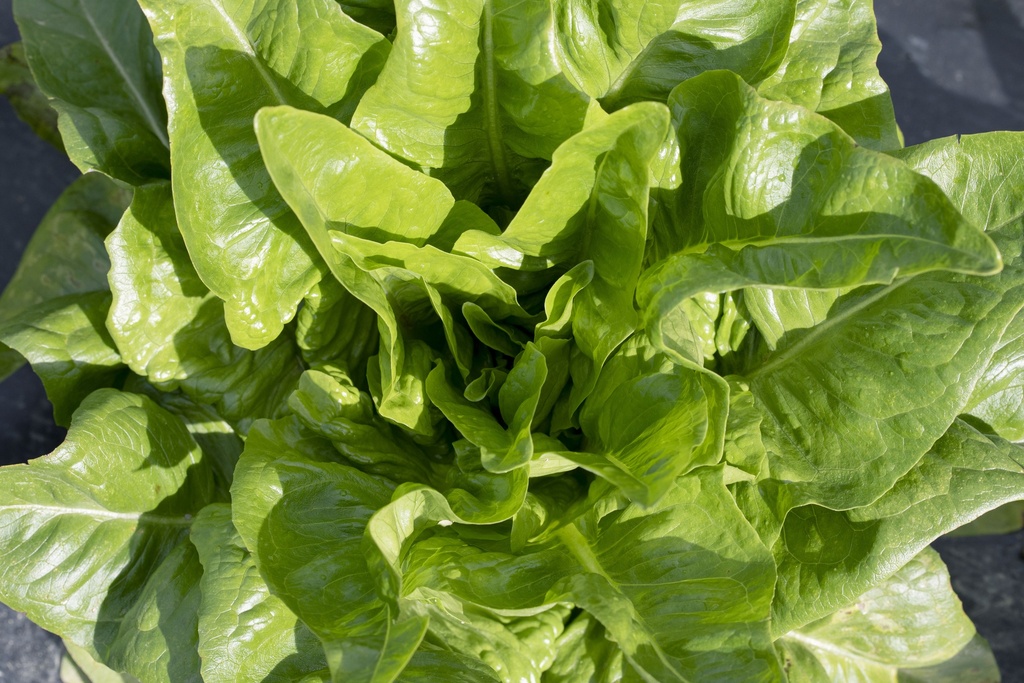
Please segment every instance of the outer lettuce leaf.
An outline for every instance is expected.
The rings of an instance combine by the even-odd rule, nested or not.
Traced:
[[[241,680],[269,683],[291,683],[330,680],[324,655],[316,638],[277,597],[273,596],[260,576],[253,559],[233,526],[230,505],[208,505],[196,518],[191,529],[191,539],[198,551],[203,567],[201,583],[202,597],[199,614],[199,634],[198,649],[202,662],[202,672],[204,683],[231,683]]]
[[[645,510],[605,491],[591,497],[591,506],[578,521],[555,532],[583,572],[557,585],[552,593],[592,613],[621,648],[628,662],[645,681],[773,681],[782,677],[768,636],[768,612],[775,581],[774,563],[724,486],[721,468],[702,468],[683,478],[655,507]]]
[[[993,230],[1024,215],[1024,201],[1018,189],[1024,181],[1024,168],[1019,159],[1024,146],[1024,132],[996,132],[938,139],[893,153],[916,170],[934,180],[944,191],[965,217],[986,230]]]
[[[262,106],[292,104],[346,118],[365,89],[372,83],[390,46],[378,33],[349,19],[332,0],[212,0],[142,0],[163,59],[166,99],[172,103],[170,118],[174,197],[180,228],[198,274],[213,293],[225,301],[225,318],[235,344],[257,350],[277,338],[284,324],[292,319],[302,298],[321,276],[319,258],[298,222],[272,184],[260,158],[252,118]]]
[[[1021,259],[1023,232],[1010,226],[993,234],[1006,262],[1002,273],[994,277],[976,277],[947,273],[927,274],[851,293],[835,306],[825,322],[792,337],[748,376],[750,387],[766,420],[763,426],[778,509],[814,502],[833,509],[848,509],[872,503],[917,463],[965,407],[1005,331],[1024,303],[1024,264]]]
[[[73,294],[48,301],[21,313],[0,326],[0,341],[26,358],[42,381],[54,411],[54,421],[66,427],[80,403],[94,390],[115,385],[125,372],[121,358],[104,326],[104,320],[110,304],[110,293],[101,291],[84,294]]]
[[[1024,202],[1018,189],[1024,181],[1024,169],[1020,161],[1024,148],[1024,133],[989,133],[958,138],[945,138],[903,150],[899,154],[906,162],[935,180],[964,215],[986,230],[1024,230]],[[1018,315],[1005,332],[997,350],[971,398],[966,412],[980,419],[1002,436],[1014,441],[1024,440],[1024,315]]]
[[[1024,499],[1024,450],[997,437],[985,436],[958,420],[924,457],[886,493],[868,506],[839,512],[812,505],[790,511],[773,546],[780,573],[773,609],[773,629],[782,634],[823,616],[855,600],[858,594],[880,583],[938,537],[1004,503]]]
[[[395,484],[380,476],[370,476],[337,462],[337,454],[329,442],[302,430],[294,418],[273,422],[259,421],[251,431],[232,485],[233,521],[269,587],[323,642],[334,681],[393,682],[419,645],[425,625],[422,619],[412,617],[391,629],[388,607],[376,595],[374,582],[361,549],[363,530],[372,514],[389,500]]]
[[[134,0],[16,0],[14,10],[33,77],[59,113],[60,134],[69,157],[82,171],[97,170],[134,186],[155,178],[169,178],[170,168],[167,114],[161,94],[161,66],[146,19]]]
[[[665,101],[670,91],[678,84],[705,71],[728,68],[753,84],[772,74],[785,55],[787,38],[794,21],[795,0],[766,3],[749,0],[673,0],[654,5],[624,0],[558,0],[554,5],[558,30],[554,38],[554,49],[567,76],[580,89],[613,109],[641,100]]]
[[[62,683],[138,683],[137,679],[129,675],[116,672],[94,660],[87,651],[68,641],[63,642],[66,652],[61,661],[60,676]]]
[[[739,288],[778,286],[823,289],[892,281],[894,277],[938,269],[985,274],[999,270],[999,254],[988,238],[966,221],[933,182],[888,156],[859,147],[831,121],[796,106],[762,99],[734,74],[715,71],[679,85],[670,98],[685,176],[678,190],[658,190],[653,257],[668,257],[645,272],[637,295],[651,327],[656,331],[679,303],[701,292],[717,293]],[[695,332],[675,344],[684,356],[697,362]]]
[[[0,469],[0,508],[3,554],[9,560],[0,567],[0,595],[5,603],[29,614],[33,620],[86,650],[108,666],[147,681],[199,681],[199,659],[195,649],[200,565],[187,536],[194,514],[223,494],[216,490],[211,467],[182,423],[145,397],[102,389],[88,397],[77,411],[65,444],[49,455],[25,465]]]
[[[835,122],[862,146],[881,151],[895,150],[902,147],[902,136],[897,126],[889,91],[877,70],[876,61],[881,48],[870,0],[797,0],[796,17],[785,58],[776,72],[759,84],[758,91],[768,98],[788,101],[818,112]]]
[[[1015,189],[1024,179],[1019,157],[1024,153],[1024,135],[1017,133],[988,133],[960,138],[943,138],[892,153],[914,170],[932,179],[968,221],[987,231],[994,230],[1020,217],[1024,212],[1024,205]],[[762,290],[748,292],[747,303],[757,326],[772,347],[786,332],[804,328],[821,321],[842,291],[819,292],[809,291]],[[1013,332],[1020,324],[1015,322],[1004,337],[1003,350],[997,353],[986,379],[980,385],[975,400],[980,403],[987,393],[983,387],[996,379],[996,384],[1013,377],[1017,344],[1011,341],[1020,335]],[[994,387],[994,394],[1002,394],[991,401],[994,412],[1001,412],[1004,405],[1012,411],[1016,401],[1014,389],[1007,387],[1005,393]],[[1011,421],[988,414],[982,418],[1009,428]],[[995,368],[1007,368],[996,373]]]
[[[181,389],[197,401],[212,404],[223,418],[245,431],[254,419],[275,416],[300,373],[297,351],[289,338],[283,336],[256,352],[234,346],[224,320],[224,304],[207,290],[192,266],[177,224],[169,184],[163,183],[138,188],[130,208],[106,242],[112,263],[109,279],[113,298],[106,326],[130,369],[166,390]]]
[[[58,128],[58,114],[50,105],[48,99],[38,87],[28,65],[23,44],[17,41],[0,49],[0,93],[8,99],[20,119],[29,125],[38,136],[61,151],[65,151]]]
[[[927,548],[884,582],[863,594],[851,605],[785,636],[779,642],[784,657],[794,670],[789,679],[795,683],[842,681],[876,683],[905,681],[904,670],[912,677],[915,670],[928,667],[928,680],[983,680],[979,678],[957,678],[954,671],[943,671],[951,665],[962,666],[955,658],[975,637],[974,627],[951,588],[947,571],[937,553]],[[987,657],[978,657],[974,662],[993,672],[995,663],[989,652]]]
[[[562,74],[550,46],[557,38],[551,4],[541,0],[514,1],[510,0],[438,0],[428,4],[402,0],[396,3],[398,25],[393,50],[377,84],[368,90],[353,118],[353,128],[394,155],[444,181],[456,197],[485,205],[496,204],[515,209],[523,200],[559,145],[582,128],[590,100],[574,89]]]
[[[16,271],[0,297],[0,324],[42,303],[68,295],[107,290],[106,275],[109,268],[109,260],[103,246],[103,240],[116,224],[127,207],[130,195],[111,181],[98,174],[87,174],[70,185],[47,212],[26,248]],[[22,356],[13,350],[0,346],[0,379],[9,375],[24,362]]]
[[[946,535],[953,536],[995,535],[1011,533],[1024,529],[1024,500],[1019,500],[1001,506],[986,513]]]

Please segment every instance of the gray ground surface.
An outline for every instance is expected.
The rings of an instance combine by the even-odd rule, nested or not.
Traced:
[[[897,115],[908,145],[941,136],[1005,129],[1024,130],[1024,0],[875,0],[884,49],[878,64],[892,90]],[[981,632],[990,641],[1000,663],[1005,683],[1024,683],[1024,533],[1003,537],[948,539],[935,543],[952,573],[954,586]],[[0,288],[7,283],[36,224],[64,186],[74,178],[77,172],[62,155],[37,139],[16,118],[5,100],[0,104]],[[23,369],[0,387],[0,464],[23,461],[50,451],[60,441],[63,431],[53,425],[42,387],[29,370]],[[61,649],[58,640],[0,604],[0,683],[50,683],[56,680]],[[0,45],[16,40],[16,30],[11,17],[11,0],[0,0]]]

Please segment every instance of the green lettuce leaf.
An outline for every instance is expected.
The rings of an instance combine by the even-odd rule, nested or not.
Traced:
[[[109,279],[113,299],[106,326],[128,367],[165,390],[180,388],[198,402],[212,404],[221,416],[244,431],[255,418],[275,416],[299,376],[300,369],[297,350],[289,338],[283,336],[256,352],[234,346],[225,322],[223,302],[208,291],[193,268],[176,221],[170,186],[164,182],[137,189],[130,208],[105,242],[112,262]]]
[[[1019,162],[1024,150],[1024,133],[989,133],[958,138],[945,138],[902,150],[898,155],[916,169],[934,179],[964,215],[986,230],[1024,230],[1024,201],[1016,189],[1024,180],[1024,170]],[[1006,330],[988,368],[978,384],[965,411],[984,422],[1002,436],[1013,441],[1024,440],[1024,316],[1018,315]],[[979,201],[978,191],[986,200]]]
[[[29,362],[41,380],[54,410],[54,422],[67,427],[81,402],[96,389],[116,385],[124,373],[124,364],[103,324],[110,304],[110,292],[98,291],[85,294],[73,294],[51,300],[23,312],[0,326],[0,342],[17,352]]]
[[[199,658],[195,648],[201,567],[188,535],[195,514],[219,497],[210,465],[183,424],[145,397],[106,389],[90,395],[76,412],[65,443],[54,452],[29,464],[0,469],[0,509],[3,553],[8,559],[0,570],[0,595],[5,603],[30,615],[36,622],[81,647],[109,667],[147,681],[200,681]]]
[[[938,537],[1004,503],[1024,499],[1024,450],[1015,445],[980,433],[958,420],[924,457],[886,493],[869,505],[839,512],[813,505],[792,509],[786,517],[773,548],[778,566],[779,581],[775,596],[773,629],[781,634],[846,605],[861,592],[878,584]]]
[[[50,105],[48,99],[39,88],[30,71],[22,42],[15,42],[0,49],[0,91],[9,101],[20,119],[29,125],[38,136],[61,151],[65,151],[58,127],[58,114]]]
[[[232,520],[269,587],[322,641],[334,681],[391,682],[415,652],[423,635],[423,619],[410,619],[390,630],[388,607],[376,596],[374,583],[361,550],[363,531],[372,514],[388,502],[395,485],[382,477],[372,477],[341,463],[329,441],[304,431],[294,418],[273,422],[256,422],[249,436],[232,485]]]
[[[835,122],[861,146],[881,151],[895,150],[902,147],[902,136],[897,126],[889,90],[878,71],[876,61],[881,48],[870,0],[797,0],[796,16],[787,53],[777,71],[758,85],[759,92],[766,97],[794,103],[818,112]]]
[[[557,33],[550,3],[503,0],[441,1],[428,6],[407,0],[396,2],[397,26],[392,53],[378,81],[363,97],[352,120],[353,128],[395,156],[442,180],[457,198],[516,209],[546,167],[556,147],[583,127],[590,99],[574,89],[562,73],[551,47]]]
[[[677,0],[651,5],[630,0],[595,2],[588,0],[560,0],[553,4],[557,26],[554,48],[567,77],[580,89],[612,109],[641,100],[665,101],[676,85],[705,71],[717,69],[730,69],[749,82],[756,83],[772,73],[786,54],[787,37],[793,24],[796,2],[792,0],[768,3],[745,0],[713,0],[709,1]]]
[[[62,683],[138,683],[137,679],[129,675],[116,672],[94,660],[87,651],[68,641],[63,641],[66,652],[61,661],[60,676]]]
[[[935,184],[889,156],[859,147],[831,121],[793,105],[763,99],[733,73],[717,72],[697,77],[677,87],[670,99],[686,177],[676,191],[658,190],[653,258],[666,257],[644,273],[637,293],[650,329],[657,331],[679,303],[701,292],[717,293],[747,287],[826,289],[892,281],[896,277],[937,269],[986,274],[999,271],[999,254],[989,239],[964,219]],[[697,334],[691,332],[673,344],[689,359],[699,363]],[[770,135],[759,134],[763,127],[772,130]]]
[[[848,509],[872,503],[913,467],[964,409],[1007,327],[1021,308],[1024,279],[1021,260],[1023,232],[1017,228],[991,232],[1006,261],[1002,273],[994,277],[974,277],[949,273],[927,274],[895,281],[892,285],[856,290],[837,304],[823,323],[788,338],[764,363],[748,375],[749,385],[765,418],[764,428],[776,503],[783,508],[814,502],[833,509]]]
[[[804,683],[836,681],[905,682],[904,671],[913,678],[916,669],[928,668],[928,681],[982,680],[981,677],[966,679],[956,677],[959,671],[942,671],[975,638],[975,629],[952,590],[948,573],[937,553],[926,548],[887,580],[863,594],[851,605],[798,630],[787,633],[779,642],[784,659],[794,669],[789,681]],[[996,664],[989,653],[986,661],[980,656],[977,663],[993,673]]]
[[[103,240],[115,226],[128,205],[131,196],[110,180],[98,174],[88,174],[74,182],[66,189],[46,214],[26,247],[17,269],[0,296],[0,324],[42,303],[67,295],[103,291],[108,288],[106,281],[109,259],[104,249]],[[0,379],[5,378],[24,362],[22,356],[11,349],[0,347]]]
[[[609,637],[618,643],[630,665],[647,681],[773,681],[782,676],[770,643],[768,613],[775,582],[773,561],[751,527],[743,523],[742,515],[725,487],[720,468],[702,468],[685,477],[653,508],[645,509],[604,492],[579,520],[554,532],[583,572],[553,587],[553,593],[585,609],[604,625]]]
[[[169,121],[175,207],[181,231],[197,272],[209,289],[225,302],[225,316],[234,344],[256,350],[276,339],[304,296],[321,276],[319,258],[298,222],[272,184],[261,161],[252,118],[262,106],[290,104],[347,118],[362,92],[372,83],[390,46],[378,33],[349,19],[332,0],[256,2],[252,0],[141,0],[162,55],[167,100],[172,102]]]
[[[253,559],[233,526],[230,505],[218,504],[208,506],[194,519],[190,537],[198,552],[204,570],[200,584],[202,592],[198,626],[198,646],[204,683],[225,683],[240,680],[260,681],[264,683],[291,683],[329,680],[325,658],[316,638],[277,597],[273,596],[260,576]],[[238,647],[237,634],[245,634],[244,646]]]
[[[132,185],[143,184],[151,179],[170,177],[167,113],[161,94],[161,65],[146,18],[134,0],[16,0],[14,12],[34,79],[59,114],[60,134],[69,157],[83,171],[96,170]]]

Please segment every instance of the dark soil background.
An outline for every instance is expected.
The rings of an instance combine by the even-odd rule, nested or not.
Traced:
[[[896,113],[908,145],[943,136],[999,130],[1024,130],[1024,0],[875,0],[883,48],[878,64],[892,90]],[[989,640],[998,659],[1005,683],[1024,683],[1024,532],[1006,536],[944,539],[934,543],[949,566],[955,588],[982,635]],[[19,121],[5,100],[0,99],[0,241],[0,282],[0,289],[8,282],[33,231],[44,212],[78,172],[63,155],[33,136],[29,128]],[[50,452],[63,439],[63,430],[52,424],[51,409],[39,382],[26,366],[0,386],[0,464],[20,462]],[[28,622],[24,616],[0,605],[0,683],[57,683],[61,647],[59,639]],[[10,0],[0,0],[0,46],[18,39],[12,16]]]

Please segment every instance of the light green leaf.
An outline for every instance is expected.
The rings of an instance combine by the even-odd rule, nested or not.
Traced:
[[[723,483],[720,468],[702,468],[679,480],[654,508],[644,509],[606,491],[590,498],[594,504],[578,521],[555,532],[583,573],[552,588],[553,599],[568,599],[598,619],[623,651],[626,659],[645,681],[777,681],[781,676],[768,633],[768,613],[775,582],[774,563],[750,526],[745,521]]]
[[[85,397],[98,388],[113,386],[125,372],[121,359],[104,326],[104,320],[110,304],[110,294],[104,290],[83,294],[72,294],[50,300],[26,310],[0,326],[0,342],[21,354],[32,366],[34,371],[41,379],[54,411],[54,420],[63,427],[69,424],[73,413]]]
[[[230,505],[208,505],[196,518],[192,526],[191,537],[203,566],[201,583],[202,599],[199,615],[199,653],[202,660],[202,671],[204,683],[233,683],[240,680],[268,683],[287,683],[329,680],[326,661],[320,645],[316,638],[279,599],[271,594],[232,523]]]
[[[62,683],[138,683],[137,679],[127,674],[118,673],[95,661],[88,652],[69,641],[63,641],[66,652],[62,659],[60,667],[60,675]]]
[[[1002,680],[997,662],[989,645],[983,637],[977,635],[951,659],[934,666],[904,669],[899,672],[898,683],[961,683],[968,680],[974,683],[998,683]]]
[[[214,472],[215,481],[219,490],[227,491],[232,481],[234,469],[243,447],[243,442],[238,433],[209,405],[197,403],[181,392],[165,392],[136,376],[131,376],[125,382],[123,390],[144,395],[181,420],[199,446]]]
[[[557,652],[554,663],[542,676],[541,683],[616,683],[622,679],[622,652],[606,635],[604,627],[586,612],[582,612],[567,626],[556,642]]]
[[[1005,330],[1024,302],[1024,267],[1020,229],[991,233],[1007,261],[1002,273],[994,277],[976,277],[947,273],[928,274],[901,280],[887,286],[858,290],[840,300],[823,323],[793,336],[747,378],[765,420],[763,427],[775,494],[783,508],[814,502],[838,510],[870,504],[910,470],[963,410]]]
[[[391,682],[417,648],[422,636],[422,624],[407,620],[390,632],[388,607],[376,596],[375,585],[361,550],[363,531],[372,514],[389,501],[394,485],[388,479],[368,475],[341,463],[329,441],[305,431],[292,418],[273,422],[261,421],[254,425],[236,471],[232,492],[234,523],[270,589],[322,640],[335,681]]]
[[[813,327],[826,319],[832,306],[840,296],[848,291],[843,289],[816,290],[761,287],[744,290],[744,300],[753,322],[770,348],[774,350],[787,333]]]
[[[102,389],[88,397],[76,413],[65,443],[51,454],[27,464],[0,469],[0,525],[4,530],[0,543],[6,561],[0,568],[0,600],[28,614],[35,622],[83,648],[110,668],[129,672],[144,681],[201,681],[195,648],[200,566],[187,536],[195,513],[217,498],[211,467],[182,423],[145,397]]]
[[[447,381],[444,365],[438,365],[427,378],[427,392],[431,399],[466,439],[480,448],[483,467],[490,472],[499,473],[507,472],[527,465],[533,456],[532,425],[547,375],[546,358],[531,342],[517,359],[498,392],[498,403],[504,427],[500,424],[487,405],[474,403],[468,400]]]
[[[30,71],[22,42],[15,42],[0,49],[0,93],[6,97],[21,120],[28,124],[39,137],[63,152],[64,146],[58,129],[57,112],[50,105],[47,97],[42,93]]]
[[[787,38],[794,20],[795,0],[766,3],[753,0],[671,0],[653,5],[625,0],[559,0],[555,3],[556,27],[554,47],[568,78],[579,88],[612,109],[641,100],[665,100],[676,85],[705,71],[719,69],[733,70],[750,83],[756,83],[772,73],[785,55]]]
[[[894,278],[937,269],[980,274],[999,272],[999,254],[989,239],[961,216],[934,183],[884,154],[859,147],[831,121],[791,104],[764,100],[734,74],[715,71],[680,85],[669,99],[682,153],[680,165],[686,175],[677,191],[659,190],[659,213],[654,220],[654,257],[668,257],[644,273],[637,296],[653,331],[680,302],[703,291],[717,293],[745,287],[784,287],[822,289],[891,282]]]
[[[550,4],[542,1],[484,0],[441,0],[428,6],[409,0],[396,1],[397,28],[393,51],[379,79],[360,102],[353,119],[353,128],[392,154],[442,180],[459,199],[516,209],[547,164],[558,145],[582,128],[590,100],[574,89],[562,74],[551,48],[556,32]]]
[[[1024,201],[1018,189],[1024,181],[1024,163],[1020,160],[1024,149],[1024,132],[995,132],[972,135],[942,138],[901,150],[893,154],[918,171],[929,177],[939,185],[962,214],[978,226],[987,230],[994,230],[1024,215]]]
[[[988,512],[948,533],[949,537],[1005,534],[1018,531],[1024,528],[1024,499],[1005,504]]]
[[[775,597],[773,629],[782,634],[847,605],[865,590],[880,583],[939,536],[1008,501],[1024,500],[1024,450],[997,437],[987,437],[958,420],[924,457],[880,498],[867,506],[839,512],[812,505],[789,511],[773,549],[778,563],[779,581]]]
[[[881,46],[870,0],[796,0],[796,16],[785,57],[776,72],[759,84],[758,89],[764,97],[791,102],[818,112],[835,122],[861,146],[881,151],[894,150],[902,147],[902,136],[897,126],[888,88],[875,65]]]
[[[168,178],[170,173],[167,114],[161,94],[161,66],[146,19],[134,0],[16,0],[13,10],[24,42],[26,55],[36,81],[58,112],[60,132],[70,158],[82,171],[97,170],[134,186],[155,178]]]
[[[959,138],[945,138],[902,150],[898,155],[916,169],[934,179],[966,216],[987,231],[1004,230],[1024,231],[1024,203],[1018,189],[1024,181],[1024,165],[1020,162],[1024,151],[1024,133],[987,133]],[[965,411],[984,422],[1002,436],[1013,441],[1024,440],[1024,316],[1018,315],[1007,329],[987,369],[977,386]]]
[[[936,666],[952,659],[975,637],[975,629],[952,590],[947,570],[936,552],[926,548],[885,581],[861,595],[850,605],[784,636],[779,644],[792,667],[790,681],[843,681],[873,683],[896,683],[903,680],[900,670]],[[809,667],[819,671],[816,675],[802,674],[799,669]],[[808,662],[808,654],[817,661]]]
[[[140,0],[154,31],[166,75],[165,95],[172,104],[170,117],[174,199],[181,231],[199,275],[212,292],[225,301],[225,317],[234,343],[255,350],[277,338],[286,322],[292,319],[302,298],[321,276],[319,259],[298,222],[272,184],[260,158],[252,118],[262,106],[289,104],[346,117],[374,78],[390,48],[384,37],[348,18],[333,0],[270,1],[240,0]]]
[[[109,268],[109,260],[103,246],[103,239],[114,227],[127,206],[131,195],[100,174],[87,174],[70,185],[52,206],[36,229],[11,280],[0,295],[0,324],[42,303],[67,295],[107,290],[106,275]],[[6,377],[23,364],[24,358],[15,351],[0,345],[0,379]]]
[[[633,501],[642,506],[652,506],[674,486],[679,476],[698,466],[716,464],[721,457],[729,390],[722,379],[693,367],[677,366],[664,354],[657,351],[641,336],[629,340],[606,364],[592,394],[585,403],[579,419],[586,439],[586,452],[559,452],[561,456],[615,484]]]
[[[1024,181],[1024,168],[1019,161],[1024,151],[1024,135],[1013,133],[989,133],[980,135],[944,138],[892,153],[914,170],[927,176],[937,183],[954,205],[969,221],[986,230],[995,230],[1024,214],[1024,206],[1014,188]],[[754,320],[772,348],[787,331],[809,327],[822,321],[841,291],[749,290],[745,298]],[[1004,436],[1017,439],[1012,423],[1020,423],[1016,411],[1018,399],[1012,396],[1016,390],[1008,388],[1005,393],[996,389],[992,394],[1002,394],[983,409],[972,407],[972,412],[994,425],[998,422]],[[981,403],[988,392],[983,388],[996,378],[992,370],[1015,367],[1017,333],[1008,331],[1002,350],[997,353],[987,377],[980,384],[974,402]],[[1001,371],[999,377],[1012,383],[1013,372]],[[1011,420],[997,418],[996,414],[1013,415]],[[1010,330],[1021,327],[1016,321]]]
[[[634,331],[638,318],[633,302],[634,287],[641,270],[646,235],[650,161],[666,133],[667,113],[662,104],[642,103],[621,110],[568,140],[556,151],[551,168],[544,174],[504,233],[497,237],[476,230],[465,233],[455,245],[455,250],[474,257],[491,266],[533,271],[558,267],[567,269],[586,260],[593,261],[593,280],[573,298],[572,329],[578,352],[571,368],[574,384],[567,408],[571,415],[592,389],[603,364],[616,347]]]
[[[260,112],[256,120],[256,129],[263,156],[275,184],[311,234],[334,231],[376,242],[399,241],[422,246],[438,233],[456,201],[442,182],[408,168],[335,119],[289,107],[269,107]],[[387,192],[380,192],[381,183],[386,183]]]
[[[166,182],[138,188],[129,210],[105,242],[112,262],[109,278],[113,298],[106,326],[126,363],[135,372],[167,391],[179,388],[198,402],[212,404],[220,415],[244,432],[255,418],[274,416],[296,381],[300,370],[297,351],[290,339],[284,336],[255,352],[234,346],[224,320],[224,304],[207,290],[193,268],[176,221],[170,186]]]

